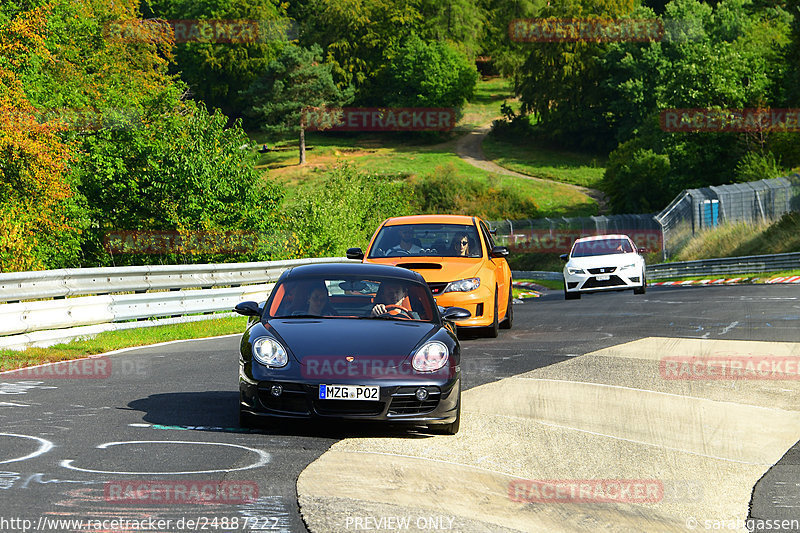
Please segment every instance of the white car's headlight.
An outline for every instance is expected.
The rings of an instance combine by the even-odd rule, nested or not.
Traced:
[[[446,286],[443,292],[467,292],[475,290],[480,286],[480,278],[470,278],[451,282]]]
[[[254,358],[263,365],[274,368],[279,368],[285,366],[288,362],[288,356],[286,351],[282,345],[274,339],[270,337],[260,337],[253,342],[252,349]]]
[[[583,269],[579,268],[572,267],[568,267],[567,270],[570,275],[584,274],[586,273]]]
[[[620,266],[620,270],[624,270],[628,269],[633,268],[636,266],[634,262],[630,264],[625,265],[621,267]]]
[[[422,346],[414,355],[412,361],[412,365],[414,369],[420,372],[432,372],[440,369],[448,362],[449,356],[449,352],[446,346],[442,343],[438,341],[432,341]]]

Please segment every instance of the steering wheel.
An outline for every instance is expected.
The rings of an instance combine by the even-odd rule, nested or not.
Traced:
[[[389,304],[391,305],[384,305],[387,311],[380,316],[384,315],[399,316],[402,318],[413,319],[413,318],[409,311],[405,308],[399,305]],[[400,314],[393,314],[388,312],[391,310],[396,310],[400,311]]]
[[[397,247],[399,248],[394,248],[390,249],[387,253],[397,254],[404,255],[410,255],[409,251],[401,247]]]

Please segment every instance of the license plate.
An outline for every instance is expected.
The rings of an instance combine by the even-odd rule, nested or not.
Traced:
[[[599,281],[606,281],[610,279],[610,275],[599,275],[595,278]]]
[[[369,400],[378,401],[380,387],[376,386],[340,385],[329,385],[321,384],[319,387],[319,399],[361,400]]]

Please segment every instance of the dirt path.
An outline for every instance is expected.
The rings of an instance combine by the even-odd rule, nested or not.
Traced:
[[[482,142],[491,129],[491,123],[479,127],[457,139],[454,150],[459,157],[471,165],[489,172],[549,183],[560,183],[579,191],[595,200],[599,207],[599,214],[606,214],[608,209],[608,197],[601,191],[580,186],[531,176],[507,169],[487,159],[482,148]]]

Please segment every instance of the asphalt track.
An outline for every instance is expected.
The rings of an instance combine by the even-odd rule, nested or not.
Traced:
[[[800,421],[799,379],[722,381],[668,380],[659,375],[658,360],[664,354],[687,356],[699,352],[800,356],[800,286],[759,286],[652,288],[642,297],[627,292],[585,296],[580,301],[565,301],[559,292],[515,306],[515,328],[496,339],[464,337],[465,416],[460,434],[447,437],[361,424],[281,424],[241,433],[236,424],[237,337],[182,342],[133,350],[103,358],[95,376],[56,376],[43,371],[23,378],[0,375],[0,531],[22,531],[25,519],[41,531],[123,531],[109,520],[128,520],[132,531],[372,531],[382,530],[519,531],[683,531],[707,529],[745,531],[735,520],[800,519]],[[663,502],[577,503],[516,501],[509,489],[512,480],[597,479],[659,479],[664,485]],[[203,503],[164,493],[164,487],[196,488],[221,480],[258,493],[250,502],[223,491]],[[81,527],[51,521],[60,519],[92,520]],[[171,520],[168,528],[147,519]]]

